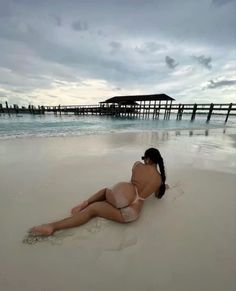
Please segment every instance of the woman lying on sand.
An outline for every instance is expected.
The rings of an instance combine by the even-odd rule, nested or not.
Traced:
[[[87,200],[74,207],[71,211],[72,216],[59,221],[54,222],[33,227],[30,231],[36,234],[47,235],[51,235],[54,231],[79,226],[84,224],[94,217],[101,217],[122,223],[130,222],[137,219],[143,206],[144,200],[155,192],[155,196],[160,199],[164,195],[166,188],[166,183],[165,185],[166,178],[164,164],[161,154],[156,148],[149,148],[145,153],[142,159],[144,163],[138,161],[133,164],[131,182],[121,182],[115,185],[111,188],[106,188],[102,189],[96,193]],[[160,173],[157,168],[158,164]]]

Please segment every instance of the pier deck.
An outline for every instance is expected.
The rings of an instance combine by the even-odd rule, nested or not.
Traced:
[[[21,107],[15,104],[10,107],[6,101],[5,107],[0,103],[0,114],[22,114],[26,113],[33,114],[43,114],[47,113],[62,114],[89,115],[107,115],[119,117],[139,117],[159,119],[159,118],[170,119],[171,114],[175,116],[177,120],[181,120],[184,115],[190,115],[190,120],[194,120],[197,115],[206,115],[206,120],[208,123],[213,115],[221,115],[225,116],[225,122],[228,121],[229,116],[236,116],[236,103],[220,104],[209,103],[207,104],[182,104],[168,103],[164,104],[153,102],[140,102],[140,104],[130,105],[107,104],[87,105],[45,106],[40,106],[36,107],[32,105],[25,107]]]

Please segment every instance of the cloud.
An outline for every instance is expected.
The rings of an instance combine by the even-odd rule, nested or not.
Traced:
[[[87,31],[88,29],[88,25],[86,21],[85,21],[75,20],[77,21],[73,21],[71,25],[71,27],[74,29],[72,30],[79,31]]]
[[[208,69],[211,69],[212,67],[211,63],[212,59],[211,57],[207,57],[203,55],[199,55],[201,56],[193,56],[193,57],[197,62],[203,66]]]
[[[111,48],[111,52],[110,50],[111,53],[115,53],[119,51],[122,47],[122,43],[115,41],[111,41],[109,44]]]
[[[207,85],[206,88],[214,89],[217,88],[221,87],[230,86],[236,85],[236,80],[223,80],[219,81],[209,80]]]
[[[176,61],[172,58],[168,56],[166,56],[165,59],[166,64],[170,69],[174,69],[177,65],[178,67],[178,63],[176,63]]]
[[[167,48],[167,46],[166,45],[162,43],[158,43],[153,41],[149,42],[146,42],[142,45],[135,48],[135,49],[138,53],[145,54],[154,53],[158,51],[166,50]]]
[[[174,70],[171,72],[171,76],[175,76],[180,78],[185,77],[189,77],[190,75],[194,75],[196,74],[196,70],[193,66],[187,65],[182,65],[178,70]]]
[[[60,16],[55,16],[54,18],[57,26],[60,26],[58,27],[62,26],[62,20]]]
[[[214,5],[218,5],[219,6],[227,4],[234,1],[235,0],[212,0],[212,2]]]
[[[120,94],[164,92],[174,96],[178,93],[186,92],[187,99],[198,95],[197,88],[207,80],[214,80],[214,86],[217,81],[218,71],[227,80],[235,79],[235,34],[236,20],[232,2],[226,1],[185,0],[171,1],[160,0],[156,1],[112,0],[91,1],[61,0],[54,1],[0,0],[0,87],[6,90],[7,98],[17,99],[21,97],[34,103],[38,100],[47,103],[47,95],[59,96],[58,102],[66,104],[78,100],[75,96],[86,96],[93,98],[117,93],[115,88],[121,88]],[[214,90],[214,97],[222,100],[231,97],[233,93],[222,94],[222,90]],[[194,61],[211,70],[205,70],[189,61],[189,56],[196,56]],[[100,90],[96,80],[104,80],[108,89]],[[82,86],[84,80],[93,79],[91,86]],[[210,55],[214,61],[212,69],[212,63]],[[135,13],[133,13],[134,5],[135,1]],[[185,91],[190,87],[192,91]],[[233,64],[228,67],[224,64]],[[90,8],[93,1],[93,9]],[[68,99],[71,95],[74,99]],[[49,104],[52,98],[48,98]]]

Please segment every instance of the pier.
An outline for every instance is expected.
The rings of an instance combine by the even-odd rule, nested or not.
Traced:
[[[94,105],[69,105],[47,106],[37,106],[30,105],[27,107],[21,107],[16,104],[10,107],[6,101],[4,106],[0,103],[0,114],[43,114],[47,113],[60,114],[91,115],[107,115],[117,117],[137,117],[141,118],[166,119],[175,118],[180,121],[186,114],[192,122],[199,116],[197,115],[206,115],[206,122],[210,122],[212,116],[221,115],[225,117],[225,124],[230,116],[236,116],[236,103],[230,103],[222,104],[214,103],[196,104],[198,103],[190,104],[173,103],[176,100],[164,94],[154,94],[152,95],[123,96],[119,96],[111,98]]]

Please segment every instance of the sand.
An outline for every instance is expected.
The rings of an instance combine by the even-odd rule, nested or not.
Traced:
[[[0,141],[0,251],[0,290],[6,291],[23,290],[104,290],[156,290],[227,291],[236,289],[236,192],[236,154],[234,137],[219,132],[207,134],[195,131],[191,133],[186,132],[152,132],[79,137],[19,139]],[[151,146],[157,146],[163,154],[170,188],[161,200],[151,197],[146,201],[140,217],[137,221],[127,224],[121,224],[96,218],[81,227],[57,232],[50,238],[32,245],[21,243],[28,229],[33,226],[68,216],[70,208],[104,186],[110,186],[119,181],[129,181],[133,163],[141,158],[144,150]]]

